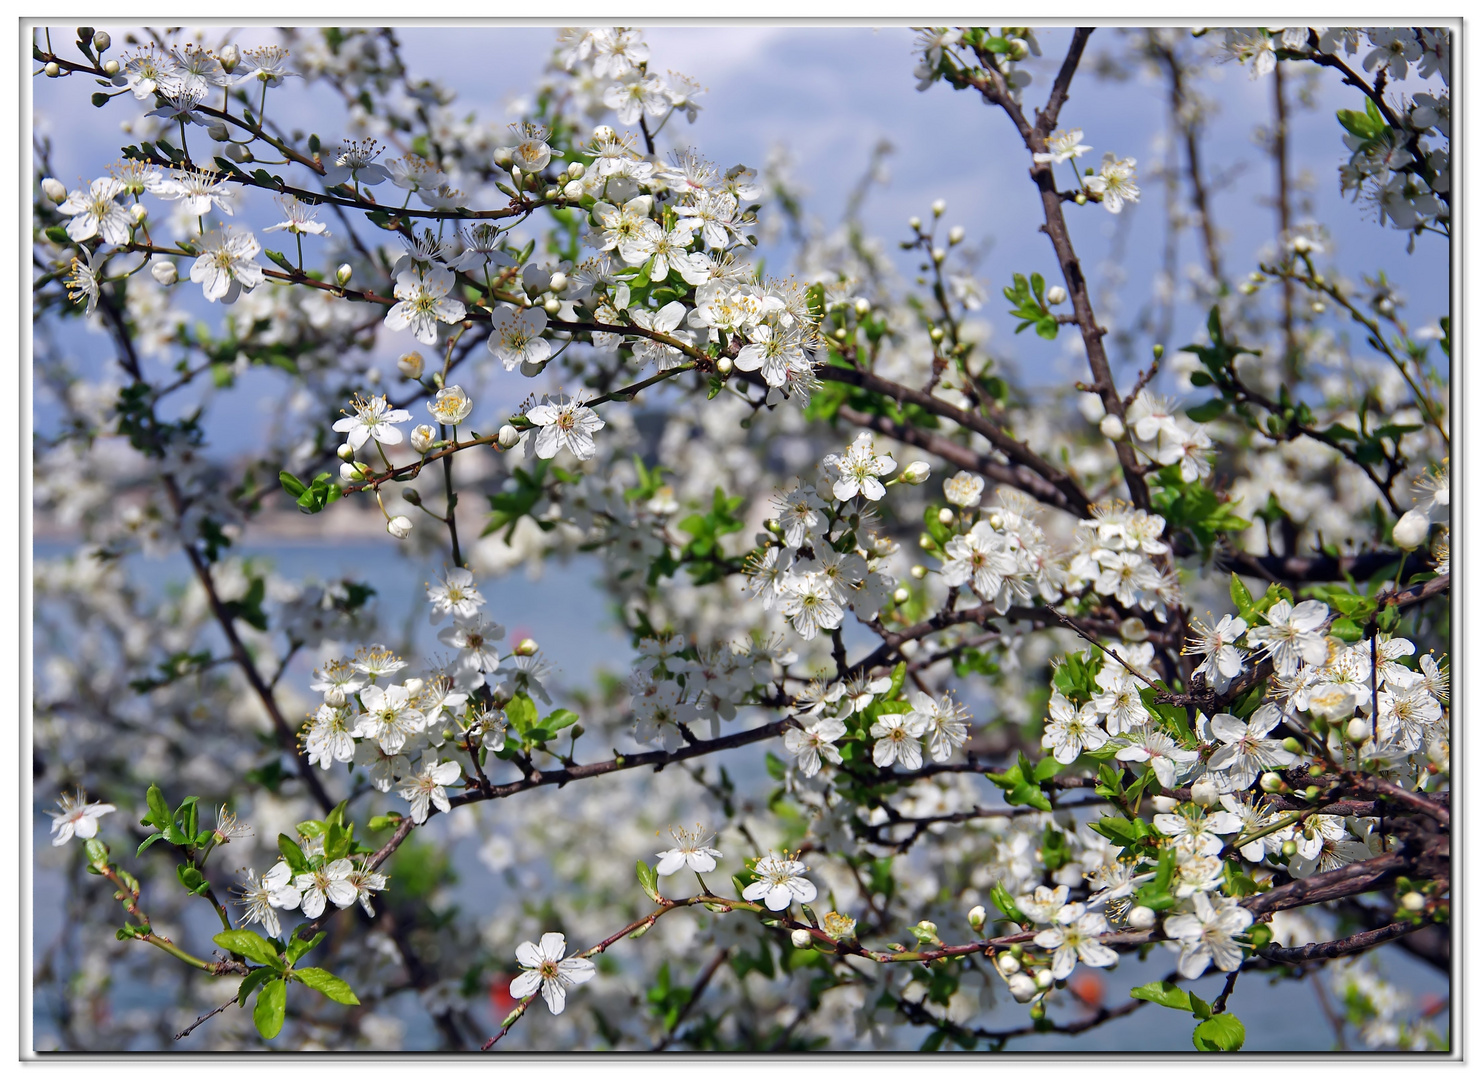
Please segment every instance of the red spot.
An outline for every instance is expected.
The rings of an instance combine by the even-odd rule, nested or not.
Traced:
[[[1095,1011],[1102,1005],[1104,998],[1104,982],[1100,976],[1087,972],[1082,972],[1069,979],[1068,990],[1088,1008]]]
[[[495,975],[490,982],[489,993],[490,1005],[497,1017],[501,1018],[517,1003],[508,990],[513,978],[507,975]]]

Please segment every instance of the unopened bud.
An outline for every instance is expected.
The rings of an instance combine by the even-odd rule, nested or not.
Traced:
[[[89,44],[93,38],[94,32],[92,27],[85,26],[77,27],[77,35],[79,43],[85,45]]]
[[[913,216],[908,219],[908,224],[911,229],[918,230],[921,226],[921,220],[918,216]]]
[[[1009,977],[1007,983],[1009,991],[1015,1000],[1021,1003],[1026,1003],[1038,994],[1038,987],[1032,976],[1022,972],[1018,972]]]
[[[541,305],[548,315],[552,317],[556,317],[560,314],[562,303],[558,296],[552,295],[548,295]]]
[[[929,478],[931,473],[931,467],[929,463],[924,461],[914,461],[902,473],[900,478],[902,482],[912,485],[924,484]]]
[[[339,266],[336,271],[335,276],[336,283],[342,287],[348,283],[352,277],[353,269],[350,264],[344,263]]]
[[[107,51],[111,46],[111,36],[105,31],[99,31],[94,34],[92,41],[93,47],[96,52],[100,54]]]
[[[1114,414],[1108,414],[1100,421],[1099,428],[1103,436],[1113,441],[1120,441],[1125,435],[1125,428],[1122,420]]]
[[[499,446],[504,449],[510,449],[518,443],[520,438],[520,433],[516,428],[509,424],[505,424],[500,427],[497,438]]]
[[[141,203],[135,203],[130,208],[130,216],[136,224],[141,224],[148,218],[148,210],[146,206]]]
[[[582,178],[586,172],[586,168],[584,164],[579,162],[575,162],[566,170],[569,177],[574,180],[578,180]]]
[[[1034,977],[1034,982],[1039,989],[1046,990],[1052,986],[1055,980],[1051,970],[1047,968],[1041,968]]]
[[[585,193],[584,186],[580,180],[571,180],[562,188],[562,193],[565,198],[574,201],[581,199]]]
[[[1401,902],[1404,909],[1413,912],[1421,911],[1424,907],[1426,902],[1424,896],[1420,893],[1416,891],[1409,891],[1402,898]]]
[[[154,259],[150,265],[150,273],[159,284],[166,286],[174,285],[178,279],[178,273],[176,265],[173,261],[166,259]]]
[[[930,340],[935,343],[938,343],[942,341],[945,335],[943,330],[939,327],[933,327],[929,333]]]
[[[1298,852],[1298,845],[1292,840],[1287,840],[1281,846],[1281,853],[1287,858],[1294,857]]]
[[[1288,736],[1283,740],[1281,744],[1286,751],[1297,754],[1301,752],[1302,746],[1300,742],[1292,736]]]
[[[1158,795],[1152,797],[1150,801],[1153,807],[1158,813],[1165,814],[1170,814],[1174,812],[1179,804],[1177,800],[1165,795]]]
[[[1430,525],[1430,520],[1425,512],[1416,508],[1406,512],[1394,526],[1392,534],[1394,544],[1403,550],[1410,551],[1418,547],[1427,537]]]
[[[226,147],[225,154],[226,157],[238,163],[246,163],[255,159],[249,147],[236,143],[231,143]]]
[[[513,160],[512,151],[508,148],[501,147],[494,150],[493,159],[495,165],[506,170],[510,169]]]
[[[614,139],[616,134],[613,128],[609,125],[602,124],[598,126],[592,131],[591,138],[593,142],[599,142],[608,141]]]
[[[1155,360],[1160,361],[1163,357],[1165,353],[1165,348],[1162,344],[1158,343],[1153,345],[1153,356]]]
[[[1266,792],[1273,793],[1278,792],[1285,787],[1284,783],[1279,774],[1271,771],[1262,774],[1259,781],[1261,789]]]
[[[985,924],[986,920],[986,913],[985,908],[981,905],[976,905],[969,911],[967,916],[969,924],[974,931],[980,932]]]
[[[857,315],[861,317],[867,315],[871,309],[871,302],[866,298],[858,298],[854,303],[854,310]]]
[[[1050,305],[1057,305],[1062,304],[1067,301],[1068,297],[1067,291],[1061,285],[1055,285],[1046,290],[1045,297],[1046,302]]]
[[[917,580],[923,580],[927,572],[925,567],[916,563],[911,567],[909,572],[911,577]]]
[[[354,461],[355,449],[352,444],[347,442],[338,446],[336,450],[337,457],[343,462]]]
[[[1150,908],[1143,905],[1137,905],[1128,912],[1126,917],[1127,925],[1135,929],[1149,929],[1155,926],[1156,920],[1156,913]]]
[[[892,595],[893,601],[897,604],[903,604],[909,601],[910,595],[909,590],[902,586],[893,591]]]
[[[225,72],[230,75],[240,62],[240,52],[238,47],[232,43],[220,49],[217,58]]]
[[[210,124],[207,129],[207,133],[212,140],[218,142],[227,142],[230,138],[230,132],[226,125],[220,121],[215,121]]]
[[[558,198],[561,193],[560,188],[551,185],[546,187],[544,194],[544,199],[553,201]]]
[[[538,651],[539,647],[535,640],[531,638],[525,638],[519,642],[514,651],[516,655],[525,657],[532,656]]]
[[[1004,975],[1010,977],[1020,972],[1022,966],[1020,961],[1009,953],[1007,953],[997,958],[997,966],[1000,972]]]
[[[413,524],[409,518],[403,515],[399,515],[390,519],[387,524],[387,532],[397,539],[404,539],[412,532]]]
[[[958,225],[951,228],[948,234],[948,240],[951,245],[955,245],[961,243],[965,237],[965,230],[963,226]]]
[[[794,947],[801,949],[807,949],[812,947],[813,943],[813,938],[811,933],[805,929],[798,928],[791,932],[791,941]]]
[[[932,204],[932,212],[935,217],[942,216],[946,209],[947,205],[944,199],[937,199]]]
[[[110,59],[105,61],[102,67],[105,74],[110,78],[117,76],[122,67],[117,60]]]
[[[931,255],[932,261],[938,264],[944,261],[947,254],[944,249],[936,248],[931,249]]]
[[[716,369],[717,373],[723,376],[729,375],[733,370],[733,361],[730,357],[722,356],[716,362]]]
[[[945,526],[949,526],[954,523],[955,515],[953,511],[948,507],[942,507],[938,512],[938,520],[941,525]]]
[[[365,479],[368,474],[366,467],[361,463],[353,461],[346,461],[340,465],[340,474],[341,480],[347,483],[356,483]]]
[[[56,204],[66,201],[68,194],[66,188],[61,182],[51,177],[42,178],[40,186],[44,196]]]
[[[1322,794],[1322,790],[1319,786],[1313,785],[1306,787],[1303,793],[1306,799],[1310,801],[1315,801],[1319,799]]]
[[[559,271],[555,271],[551,276],[548,286],[549,291],[555,293],[563,292],[567,288],[569,283],[567,275]]]
[[[412,431],[410,437],[410,444],[417,453],[426,453],[438,440],[438,430],[431,425],[424,424],[416,426]]]
[[[1074,195],[1074,202],[1078,205],[1082,206],[1086,204],[1087,200],[1085,193],[1079,192]]]
[[[1217,786],[1208,776],[1202,776],[1191,786],[1191,797],[1193,802],[1199,806],[1208,808],[1220,802],[1220,798]]]
[[[1357,744],[1367,740],[1372,735],[1372,726],[1369,721],[1358,718],[1350,721],[1346,726],[1346,735],[1349,741]]]

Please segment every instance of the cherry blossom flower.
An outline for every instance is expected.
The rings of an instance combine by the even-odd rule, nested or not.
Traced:
[[[88,189],[74,191],[58,207],[58,213],[72,216],[66,227],[67,236],[78,243],[100,235],[106,243],[118,245],[127,243],[133,221],[128,211],[114,201],[125,189],[121,180],[110,177],[93,180]]]
[[[521,309],[500,305],[494,310],[488,349],[510,372],[524,365],[532,367],[544,363],[551,354],[550,342],[542,337],[549,319],[543,308],[535,307]]]
[[[423,273],[408,269],[397,277],[394,292],[399,302],[391,307],[384,319],[384,325],[391,330],[411,329],[417,340],[425,344],[435,344],[437,340],[437,322],[456,323],[462,321],[467,310],[462,301],[449,296],[455,282],[452,272],[437,266]]]
[[[264,281],[264,269],[255,259],[262,249],[251,232],[239,233],[228,227],[225,231],[209,233],[200,243],[201,253],[192,264],[190,275],[192,281],[202,285],[205,298],[212,303],[218,300],[228,304],[236,302],[243,290],[250,291]]]
[[[590,960],[579,957],[564,958],[566,943],[563,933],[552,932],[543,935],[538,945],[525,941],[516,948],[516,958],[525,970],[510,983],[509,992],[513,997],[522,999],[539,990],[551,1013],[557,1015],[564,1011],[567,988],[590,980],[595,974],[595,966]]]
[[[840,719],[825,717],[804,728],[788,728],[783,738],[784,747],[797,757],[798,767],[804,777],[810,777],[819,773],[823,759],[835,764],[841,764],[842,758],[834,743],[847,732],[846,726]]]
[[[889,475],[897,467],[894,459],[887,454],[881,455],[875,453],[872,433],[866,431],[859,433],[843,455],[828,454],[822,461],[823,471],[832,478],[833,496],[837,501],[847,501],[861,492],[866,499],[876,501],[884,498],[885,488],[878,478]]]
[[[59,846],[68,842],[74,834],[84,839],[90,839],[97,834],[99,817],[116,811],[115,805],[104,803],[88,803],[83,792],[79,790],[75,796],[64,791],[58,800],[59,812],[50,812],[53,819],[51,828],[53,846]]]
[[[722,857],[721,853],[708,845],[711,837],[707,837],[701,828],[697,827],[693,832],[683,829],[669,830],[675,842],[674,848],[658,853],[659,861],[656,866],[657,876],[668,876],[686,867],[700,873],[712,871],[716,866],[716,860]]]
[[[1237,969],[1242,964],[1242,949],[1232,938],[1252,925],[1254,915],[1233,899],[1221,896],[1211,900],[1205,892],[1196,892],[1192,894],[1193,910],[1168,917],[1164,922],[1164,929],[1168,937],[1180,944],[1181,951],[1178,962],[1178,970],[1184,978],[1194,979],[1201,976],[1211,962],[1224,972]]]
[[[307,918],[316,919],[324,912],[326,901],[332,901],[339,908],[346,908],[357,901],[357,891],[355,885],[349,880],[354,868],[350,858],[339,858],[320,868],[296,875],[293,885],[302,895],[301,909]]]
[[[1094,967],[1106,967],[1114,965],[1118,959],[1116,952],[1100,942],[1099,936],[1109,931],[1109,925],[1104,916],[1087,910],[1085,904],[1077,902],[1063,906],[1054,916],[1055,925],[1038,933],[1033,940],[1038,947],[1051,950],[1051,968],[1054,979],[1066,979],[1079,961]]]
[[[279,861],[259,879],[253,869],[244,869],[245,884],[239,888],[239,898],[233,902],[245,908],[242,918],[243,923],[260,923],[272,938],[281,935],[281,925],[276,909],[294,910],[300,906],[301,893],[293,884],[291,868],[285,861]]]
[[[743,899],[753,902],[762,900],[769,911],[783,911],[794,902],[809,903],[818,895],[816,887],[802,876],[808,871],[805,865],[788,857],[779,857],[773,852],[760,859],[753,869],[758,879],[746,886],[742,893]]]
[[[928,718],[917,711],[905,714],[887,714],[881,717],[869,728],[869,735],[875,739],[872,756],[874,764],[880,768],[890,767],[897,762],[904,769],[919,769],[923,763],[919,739],[926,732]]]
[[[347,415],[333,425],[333,430],[346,434],[347,443],[357,451],[371,438],[381,445],[396,445],[402,442],[404,436],[392,425],[411,420],[409,411],[402,409],[391,409],[385,395],[376,395],[367,399],[357,395],[352,401],[353,415]]]
[[[1097,749],[1108,741],[1109,735],[1100,727],[1101,719],[1089,703],[1078,710],[1055,689],[1049,701],[1050,721],[1045,727],[1041,741],[1043,748],[1052,750],[1054,759],[1062,764],[1071,764],[1086,749]]]
[[[543,403],[528,410],[525,417],[540,430],[531,444],[533,454],[543,459],[553,458],[561,449],[567,449],[580,461],[590,460],[595,453],[594,433],[605,426],[605,422],[591,409],[584,405],[589,396],[583,391],[574,399],[562,395],[552,398],[546,395]]]
[[[398,793],[411,804],[411,816],[414,823],[419,825],[425,822],[429,814],[429,803],[444,813],[450,813],[451,807],[444,786],[455,781],[461,776],[461,765],[456,761],[437,762],[424,762],[421,771],[416,775],[403,780]]]
[[[1292,678],[1301,663],[1318,664],[1325,662],[1327,651],[1323,627],[1329,611],[1327,605],[1310,599],[1294,606],[1282,598],[1265,613],[1266,624],[1248,630],[1246,640],[1251,647],[1263,649],[1272,662],[1278,675],[1283,679]]]

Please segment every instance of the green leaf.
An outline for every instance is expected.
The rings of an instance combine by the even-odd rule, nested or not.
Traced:
[[[146,797],[150,815],[145,819],[145,823],[151,824],[163,831],[173,820],[166,802],[158,786],[151,784],[147,792]]]
[[[307,491],[307,486],[292,473],[282,470],[279,474],[280,485],[295,501]]]
[[[1200,1019],[1206,1019],[1212,1016],[1212,1010],[1210,1005],[1194,993],[1189,992],[1188,997],[1193,1014]]]
[[[1223,1013],[1206,1019],[1196,1027],[1193,1033],[1194,1046],[1200,1051],[1209,1052],[1231,1052],[1239,1050],[1245,1042],[1245,1030],[1240,1020],[1231,1014]]]
[[[505,712],[511,727],[522,735],[527,732],[538,724],[538,711],[533,702],[527,694],[520,692],[513,697],[505,708]]]
[[[299,938],[296,931],[288,936],[287,942],[286,957],[290,965],[317,946],[326,935],[322,930],[309,939]]]
[[[1218,397],[1191,407],[1186,410],[1188,418],[1198,423],[1206,423],[1217,418],[1226,410],[1228,403],[1227,399]]]
[[[243,1006],[248,996],[262,984],[265,980],[276,976],[276,972],[272,969],[263,967],[254,969],[244,977],[238,991],[237,998],[237,1006]]]
[[[1241,615],[1246,619],[1253,606],[1254,601],[1249,589],[1236,574],[1231,574],[1230,594]]]
[[[296,874],[310,871],[310,866],[307,858],[296,841],[284,833],[280,833],[278,840],[279,849],[285,860]]]
[[[259,990],[253,1012],[254,1024],[262,1037],[269,1040],[275,1038],[280,1032],[284,1023],[286,1000],[286,983],[284,979],[278,978],[266,984]]]
[[[241,955],[260,964],[279,969],[283,966],[276,949],[272,944],[253,931],[241,929],[223,931],[215,935],[212,940],[215,944],[231,953]]]
[[[1334,620],[1330,630],[1331,635],[1340,639],[1350,644],[1359,641],[1363,638],[1363,631],[1361,626],[1351,619],[1343,617]]]
[[[337,1003],[348,1005],[357,1005],[361,1003],[347,982],[322,968],[309,967],[294,971],[297,979]]]
[[[657,887],[657,874],[655,868],[651,866],[642,860],[638,860],[636,864],[637,881],[647,896],[656,903],[659,899],[659,893]]]
[[[578,722],[580,716],[570,710],[562,708],[556,710],[547,716],[541,723],[542,728],[551,735]]]
[[[1133,988],[1130,992],[1130,998],[1143,1000],[1166,1007],[1191,1012],[1192,1008],[1188,992],[1169,982],[1162,980]]]
[[[1028,921],[1016,904],[1014,899],[1002,884],[998,882],[993,887],[989,895],[993,903],[1004,916],[1010,920],[1020,924]]]
[[[1035,330],[1038,336],[1047,340],[1055,340],[1058,334],[1059,326],[1055,318],[1050,315],[1046,315],[1036,321]]]

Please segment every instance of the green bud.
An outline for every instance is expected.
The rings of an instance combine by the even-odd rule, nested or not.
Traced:
[[[1300,753],[1302,748],[1301,743],[1291,735],[1283,740],[1281,745],[1288,751],[1292,753]]]

